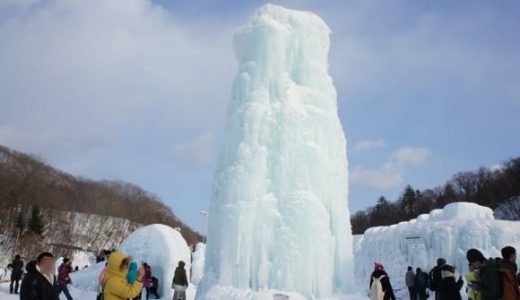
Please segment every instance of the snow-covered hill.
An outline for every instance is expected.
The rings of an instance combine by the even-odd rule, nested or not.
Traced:
[[[44,249],[53,253],[58,257],[64,256],[71,257],[77,257],[76,262],[72,265],[82,268],[89,260],[84,256],[89,256],[93,259],[100,249],[107,249],[118,246],[122,241],[126,237],[134,230],[143,225],[121,218],[81,213],[51,210],[44,210],[43,214],[46,226],[44,235],[38,243],[34,243],[35,236],[23,236],[19,239],[18,252],[25,253],[37,253]],[[12,255],[12,251],[15,247],[16,241],[16,237],[8,238],[9,228],[6,228],[3,235],[3,240],[0,236],[0,266],[6,266]]]

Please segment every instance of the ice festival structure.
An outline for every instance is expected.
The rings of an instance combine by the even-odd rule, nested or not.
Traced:
[[[345,137],[337,114],[337,98],[332,79],[328,73],[329,29],[322,19],[312,13],[286,9],[280,6],[266,5],[256,11],[250,21],[235,33],[234,48],[239,67],[234,83],[227,115],[227,134],[214,179],[214,193],[209,214],[205,274],[197,293],[197,299],[258,299],[255,295],[272,291],[283,291],[307,298],[328,298],[339,293],[353,292],[353,264],[352,243],[348,207],[348,180]]]
[[[457,274],[464,274],[468,272],[466,256],[467,249],[476,248],[481,250],[486,257],[499,257],[501,248],[510,245],[520,250],[520,222],[514,221],[495,220],[492,209],[472,203],[459,202],[450,204],[443,209],[436,209],[427,214],[421,215],[416,219],[394,225],[370,228],[361,236],[356,236],[355,248],[356,266],[356,278],[364,283],[368,282],[370,275],[373,270],[373,262],[379,262],[384,265],[395,286],[404,286],[403,275],[408,265],[428,271],[435,265],[437,258],[445,258],[447,262],[456,267]]]

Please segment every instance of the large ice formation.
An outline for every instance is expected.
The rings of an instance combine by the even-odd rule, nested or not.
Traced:
[[[373,268],[373,262],[380,262],[384,264],[395,286],[403,286],[404,274],[408,265],[428,270],[432,268],[439,257],[445,258],[449,264],[456,266],[458,273],[465,274],[467,270],[466,251],[471,248],[478,248],[488,257],[500,256],[500,249],[505,246],[511,245],[520,250],[520,222],[496,220],[491,209],[472,203],[451,203],[443,209],[437,209],[427,214],[421,215],[416,219],[390,226],[370,228],[362,236],[356,237],[355,255],[356,259],[356,278],[362,279],[362,284],[368,288],[368,280]]]
[[[348,183],[345,137],[337,114],[336,92],[328,72],[329,29],[322,19],[312,13],[286,9],[280,6],[266,5],[256,11],[251,20],[234,35],[234,48],[240,68],[234,82],[227,118],[227,136],[218,164],[214,182],[214,193],[210,209],[206,258],[206,272],[197,295],[198,299],[212,299],[211,286],[227,286],[242,290],[274,290],[291,291],[307,297],[326,298],[336,293],[352,292],[353,268],[352,241],[347,203]]]
[[[191,282],[196,285],[198,285],[204,274],[205,256],[206,245],[203,243],[197,243],[194,251],[192,254],[192,265],[191,267],[192,271],[191,278]]]

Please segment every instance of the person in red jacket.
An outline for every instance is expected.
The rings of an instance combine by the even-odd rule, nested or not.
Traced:
[[[73,299],[68,289],[67,285],[71,283],[71,280],[69,275],[72,271],[73,270],[71,264],[73,263],[67,258],[63,258],[63,263],[59,266],[58,271],[58,281],[57,279],[58,287],[58,294],[59,294],[63,291],[65,295],[68,300],[72,300]]]
[[[143,281],[143,287],[145,288],[146,292],[146,300],[149,300],[150,288],[152,284],[152,273],[151,266],[145,262],[143,264],[145,271],[145,275]]]

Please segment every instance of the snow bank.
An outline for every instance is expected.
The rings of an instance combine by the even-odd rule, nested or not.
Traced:
[[[196,285],[198,285],[204,274],[205,256],[206,245],[203,243],[197,243],[195,247],[195,250],[192,255],[192,261],[191,270],[192,268],[191,277],[191,282]]]
[[[163,299],[172,299],[173,293],[170,287],[178,261],[183,260],[186,264],[187,275],[189,279],[189,274],[191,259],[191,252],[186,242],[178,231],[168,226],[159,224],[145,226],[138,229],[129,235],[120,245],[119,249],[133,258],[133,260],[139,263],[146,262],[152,267],[152,275],[158,278],[160,284],[159,293]],[[97,279],[106,262],[102,262],[74,273],[71,276],[74,286],[83,290],[91,291],[95,291],[98,286]]]
[[[429,270],[435,265],[437,258],[442,257],[446,259],[448,263],[455,266],[459,272],[463,273],[467,272],[467,262],[465,256],[466,251],[471,248],[478,248],[488,257],[500,256],[500,249],[508,244],[520,250],[520,222],[495,220],[491,209],[472,203],[451,203],[443,209],[433,210],[430,214],[422,215],[415,219],[392,226],[371,228],[367,230],[363,236],[356,236],[355,241],[356,275],[363,287],[368,287],[367,283],[373,268],[373,262],[381,262],[386,268],[395,286],[402,286],[407,265]]]
[[[70,275],[72,282],[72,286],[83,291],[94,292],[98,291],[98,277],[101,272],[105,266],[105,262],[101,262],[96,264],[91,265],[88,267],[72,273]]]
[[[329,29],[322,19],[312,13],[286,9],[280,6],[266,5],[256,11],[251,20],[234,35],[234,47],[239,66],[228,110],[225,144],[217,166],[214,183],[214,196],[210,207],[206,259],[206,271],[199,287],[198,299],[214,299],[209,291],[213,285],[236,288],[240,291],[284,290],[318,298],[327,298],[338,292],[353,291],[353,267],[352,244],[348,218],[346,142],[337,113],[336,92],[328,72]],[[219,299],[231,299],[231,295],[219,294]]]

